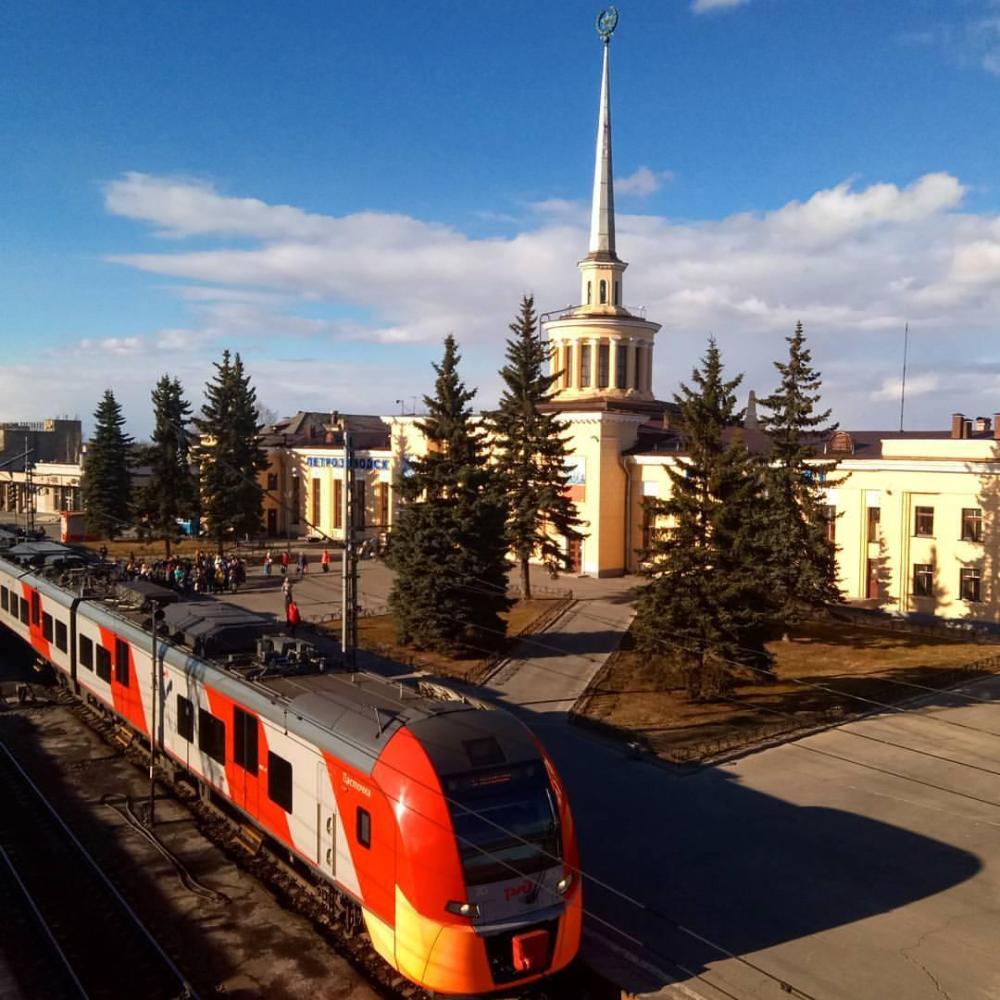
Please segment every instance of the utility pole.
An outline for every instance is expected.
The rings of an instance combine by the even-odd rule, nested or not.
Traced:
[[[151,630],[152,636],[151,687],[152,691],[151,706],[149,779],[149,795],[148,824],[151,829],[155,821],[155,774],[156,740],[158,687],[157,648],[157,618],[159,607],[157,601],[153,600],[151,604]]]
[[[342,561],[342,595],[341,638],[342,652],[345,666],[354,669],[356,664],[357,630],[357,562],[354,538],[354,456],[350,433],[345,420],[341,423],[344,446],[344,468],[342,494],[342,517],[344,528],[344,551]]]

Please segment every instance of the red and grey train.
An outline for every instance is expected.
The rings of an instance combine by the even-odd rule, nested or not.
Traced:
[[[32,646],[80,697],[98,704],[148,740],[153,717],[157,748],[204,786],[212,789],[359,910],[374,948],[391,967],[416,984],[441,994],[475,996],[512,992],[568,966],[579,948],[582,913],[576,837],[564,787],[543,748],[524,726],[507,712],[440,697],[371,674],[274,668],[254,659],[214,655],[204,638],[227,606],[209,601],[171,606],[174,629],[161,628],[156,638],[157,703],[153,714],[154,658],[149,619],[124,611],[113,602],[57,583],[52,573],[0,554],[0,622]],[[184,641],[185,619],[202,638]]]

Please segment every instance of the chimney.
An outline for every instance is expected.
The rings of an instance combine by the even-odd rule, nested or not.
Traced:
[[[993,435],[995,440],[1000,440],[1000,413],[995,413],[993,419]]]
[[[989,433],[991,429],[991,422],[989,417],[979,416],[975,420],[975,431],[978,433]]]
[[[953,413],[951,421],[951,439],[959,439],[964,437],[965,418],[963,414],[959,413]]]
[[[971,436],[973,423],[971,419],[965,419],[963,423],[963,438],[970,438]]]

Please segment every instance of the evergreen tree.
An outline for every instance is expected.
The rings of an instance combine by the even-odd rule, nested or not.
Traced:
[[[112,392],[109,388],[104,394],[95,412],[95,429],[87,445],[86,458],[81,487],[89,532],[102,538],[113,538],[129,523],[131,510],[130,450],[133,439],[124,432],[125,419]]]
[[[561,539],[579,537],[580,518],[566,490],[569,478],[566,467],[568,452],[567,426],[554,412],[542,412],[539,408],[553,399],[552,385],[560,375],[544,373],[550,350],[538,335],[532,296],[522,298],[519,317],[510,327],[513,337],[507,341],[506,364],[500,373],[505,385],[498,408],[490,418],[495,460],[506,499],[508,540],[520,569],[523,597],[531,598],[529,561],[536,552],[550,572],[569,568],[569,556]]]
[[[170,557],[172,542],[179,537],[178,520],[192,517],[197,507],[196,485],[190,467],[190,442],[186,428],[191,416],[191,406],[184,398],[180,381],[164,374],[151,392],[154,411],[153,443],[144,450],[144,460],[150,469],[150,479],[140,493],[136,507],[154,532],[165,540],[166,556]]]
[[[434,397],[424,396],[428,417],[418,425],[428,440],[427,456],[411,460],[411,474],[403,477],[397,485],[401,501],[390,545],[388,563],[397,573],[389,599],[400,641],[417,647],[449,652],[474,651],[506,630],[501,614],[511,603],[506,594],[508,565],[506,560],[505,509],[495,475],[488,463],[482,433],[474,424],[469,404],[476,392],[467,390],[458,375],[459,356],[453,336],[447,336],[442,363],[433,365],[437,376]]]
[[[216,375],[206,386],[202,416],[194,421],[202,437],[198,452],[200,467],[199,480],[202,514],[206,531],[216,540],[220,553],[227,538],[256,534],[261,528],[263,490],[256,475],[268,466],[267,456],[260,447],[258,415],[255,390],[251,385],[239,354],[232,356],[226,349],[221,362],[215,363]]]
[[[837,424],[827,425],[831,410],[815,412],[820,398],[821,376],[812,366],[801,321],[788,339],[789,351],[786,363],[775,362],[781,381],[774,393],[758,402],[769,414],[762,414],[762,424],[770,439],[771,449],[766,473],[767,499],[767,541],[772,551],[770,583],[777,607],[777,616],[784,632],[812,610],[826,603],[842,600],[836,581],[836,548],[828,541],[825,491],[837,462],[818,458],[817,448],[836,428]]]
[[[671,483],[670,498],[651,502],[654,515],[670,519],[667,529],[656,533],[646,554],[648,583],[640,593],[634,630],[637,648],[652,655],[668,655],[683,670],[691,696],[709,699],[732,684],[735,663],[766,669],[771,661],[764,648],[770,610],[761,582],[764,554],[758,541],[761,480],[758,469],[735,427],[738,421],[734,391],[743,376],[725,381],[719,349],[711,339],[701,367],[693,372],[694,389],[684,384],[674,398],[680,409],[684,456],[667,468]]]

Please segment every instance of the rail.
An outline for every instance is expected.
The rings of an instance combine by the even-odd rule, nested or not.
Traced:
[[[110,879],[5,744],[0,741],[0,779],[6,820],[0,832],[0,842],[7,864],[38,922],[83,996],[95,998],[119,996],[126,983],[128,995],[158,998],[197,997],[193,988]]]

